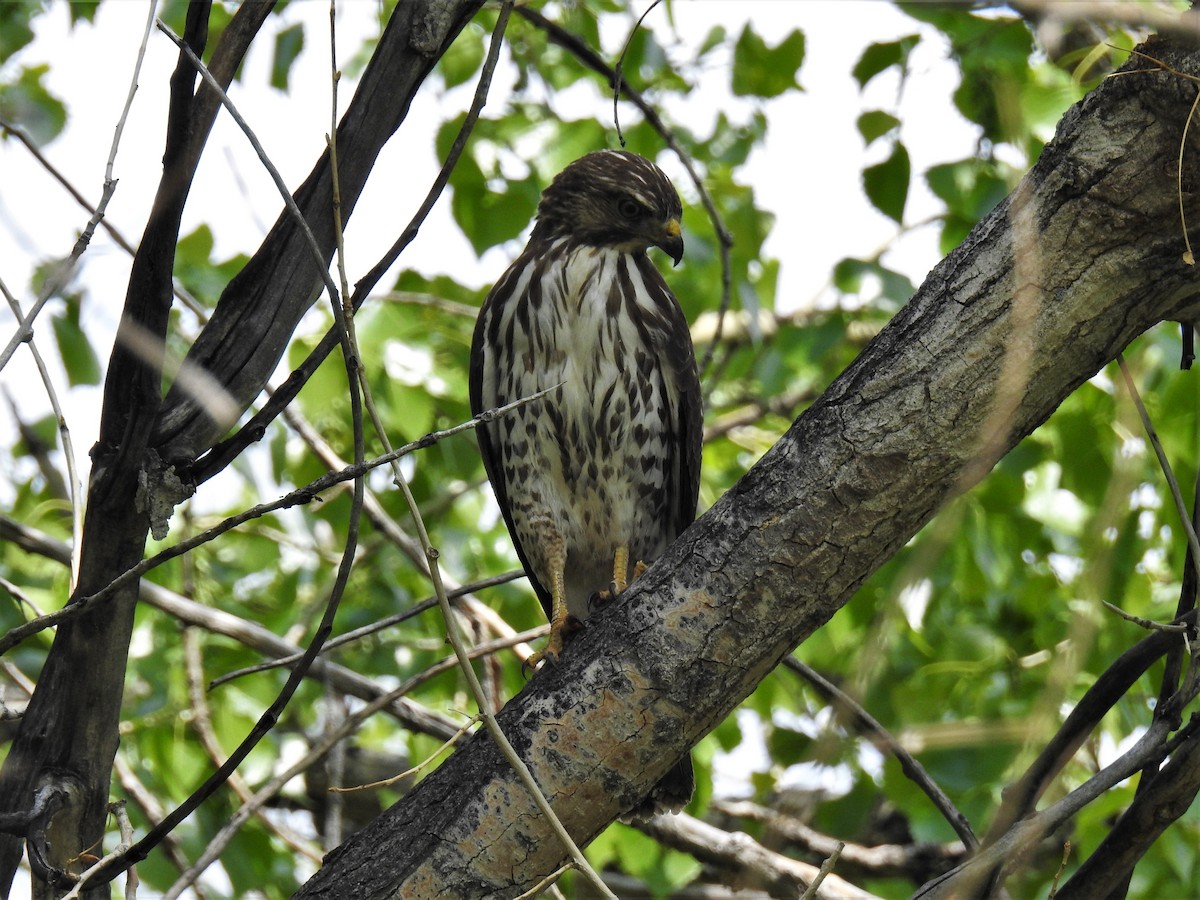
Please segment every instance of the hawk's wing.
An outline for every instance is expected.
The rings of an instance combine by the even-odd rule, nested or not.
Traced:
[[[528,247],[498,281],[485,299],[478,316],[473,336],[469,374],[469,392],[472,414],[476,416],[495,405],[503,405],[521,398],[502,398],[498,404],[488,405],[483,398],[485,330],[490,323],[498,323],[502,317],[494,307],[502,305],[511,295],[512,283],[519,280],[521,270],[527,265]],[[507,492],[500,449],[495,440],[500,424],[493,422],[478,425],[475,430],[484,466],[520,562],[546,614],[548,620],[552,618],[551,593],[535,576],[518,537]]]
[[[669,511],[669,539],[673,540],[693,522],[696,514],[700,476],[703,428],[701,391],[696,361],[687,320],[676,298],[650,259],[643,253],[637,261],[644,284],[653,295],[657,306],[664,312],[668,325],[667,341],[663,351],[664,380],[675,385],[677,396],[673,416],[666,485]]]

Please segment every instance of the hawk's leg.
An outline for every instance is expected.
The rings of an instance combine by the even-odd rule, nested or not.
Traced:
[[[589,608],[596,609],[605,606],[626,590],[628,584],[640,577],[648,567],[646,563],[640,560],[635,562],[632,579],[628,579],[629,555],[628,545],[622,544],[615,549],[613,561],[613,576],[608,589],[595,592],[589,597]]]
[[[566,600],[565,580],[566,550],[565,541],[556,530],[549,529],[543,538],[547,563],[550,570],[551,610],[550,633],[548,641],[544,649],[531,655],[523,667],[534,669],[544,660],[554,662],[561,656],[566,636],[578,630],[582,624],[579,619],[569,613]]]
[[[610,595],[614,597],[623,592],[627,586],[627,578],[629,554],[628,545],[623,544],[618,546],[614,554],[613,569],[613,578],[609,588]]]

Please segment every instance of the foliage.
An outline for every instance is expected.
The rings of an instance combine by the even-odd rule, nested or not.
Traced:
[[[1144,618],[1171,619],[1182,567],[1180,528],[1119,376],[1107,369],[1079,389],[1044,426],[906,547],[796,654],[842,686],[907,746],[981,833],[1010,783],[1091,683],[1142,632],[1099,607],[1104,599]],[[730,317],[705,375],[708,403],[702,508],[726,491],[912,293],[913,284],[870,247],[833,267],[831,308],[796,312],[775,292],[782,261],[763,254],[772,221],[747,173],[747,162],[773,126],[771,100],[800,90],[805,34],[761,35],[749,21],[688,46],[653,14],[629,44],[622,75],[656,107],[695,164],[732,239]],[[945,206],[937,221],[944,251],[958,243],[1036,157],[1061,113],[1090,86],[1041,55],[1027,25],[1017,17],[914,4],[911,29],[845,63],[862,88],[893,69],[906,91],[922,90],[910,61],[918,46],[945,42],[962,73],[954,105],[978,129],[979,153],[915,172],[898,109],[864,109],[857,123],[864,145],[883,144],[887,156],[861,171],[865,196],[903,232],[913,179],[921,179]],[[791,672],[781,668],[696,750],[702,786],[690,812],[702,817],[735,768],[727,753],[765,754],[742,787],[761,803],[800,803],[813,827],[847,841],[952,841],[954,833],[891,759],[866,742]],[[508,33],[510,98],[487,109],[442,198],[474,252],[515,253],[546,179],[581,152],[614,142],[607,82],[531,22],[514,16]],[[300,643],[320,615],[346,535],[348,495],[335,489],[301,509],[270,513],[149,573],[151,582]],[[356,320],[370,387],[395,445],[468,420],[467,353],[482,288],[455,275],[422,276],[402,257],[402,269]],[[203,673],[188,668],[177,619],[149,606],[141,611],[129,662],[122,758],[129,769],[112,790],[136,807],[138,784],[166,808],[180,802],[212,769],[192,693],[209,678],[263,662],[263,652],[224,634],[199,633]],[[518,567],[469,435],[460,434],[404,459],[404,471],[448,573],[463,583]],[[378,505],[355,565],[337,631],[356,629],[413,607],[432,592],[408,545],[387,535],[409,527],[405,502],[380,470],[369,481]],[[330,462],[292,428],[277,422],[262,442],[178,514],[162,548],[326,472]],[[229,891],[287,897],[314,867],[286,844],[290,828],[312,847],[327,800],[295,780],[264,817],[247,822],[221,857]],[[47,412],[0,448],[6,518],[69,541],[70,513],[49,470],[62,462],[54,422]],[[44,69],[21,66],[19,50],[36,39],[38,4],[0,4],[0,117],[47,145],[62,130],[69,108],[44,89]],[[1198,424],[1191,380],[1171,370],[1180,352],[1177,334],[1165,327],[1139,340],[1128,354],[1170,458],[1195,459]],[[450,654],[437,613],[427,612],[331,651],[328,658],[385,686],[414,677]],[[345,713],[345,697],[310,679],[241,773],[257,787],[309,747]],[[718,232],[693,186],[683,180],[687,263],[669,276],[692,321],[714,313],[722,277]],[[6,543],[0,546],[0,630],[61,606],[69,590],[67,569]],[[617,824],[589,848],[594,864],[622,870],[664,896],[700,874],[695,859]],[[63,298],[50,319],[67,386],[96,384],[109,340],[80,327],[80,305],[96,301],[85,270],[78,293]],[[279,669],[240,677],[209,693],[210,729],[225,753],[248,731],[284,681]],[[294,409],[344,461],[353,454],[344,368],[331,357],[300,393]],[[1156,669],[1126,697],[1053,789],[1061,793],[1080,783],[1146,722],[1158,690]],[[246,257],[213,257],[216,220],[194,228],[178,245],[176,279],[207,310]],[[1196,843],[1196,816],[1176,824],[1138,868],[1136,884],[1150,894],[1195,893],[1200,883],[1177,846]],[[632,23],[622,3],[548,7],[545,14],[612,60]],[[435,751],[442,740],[376,715],[352,739],[354,751],[388,754],[398,769]],[[437,88],[473,90],[496,12],[485,9],[436,66]],[[281,14],[274,31],[270,87],[287,92],[295,65],[320,65],[308,51],[325,43]],[[704,128],[676,122],[669,112],[689,97],[702,70],[723,70],[733,100]],[[181,858],[198,857],[239,803],[222,793],[175,832]],[[480,590],[478,597],[518,632],[544,621],[523,581]],[[1072,867],[1094,847],[1133,790],[1126,785],[1074,823]],[[461,677],[452,668],[417,687],[410,698],[440,715],[472,707]],[[7,680],[36,679],[50,639],[45,632],[7,654]],[[1016,897],[1043,891],[1058,867],[1061,846],[1038,856],[1009,885]],[[518,658],[504,652],[482,670],[499,697],[511,696],[523,684]],[[628,148],[667,160],[662,137],[624,106]],[[298,365],[332,321],[319,305],[289,347],[286,364]],[[401,136],[443,159],[463,120],[455,112],[430,136]],[[149,890],[166,890],[180,871],[158,852],[140,868]],[[885,897],[908,895],[911,881],[866,874],[857,883]],[[174,340],[183,349],[195,328],[191,314],[177,316]],[[73,2],[71,18],[91,21],[96,7]],[[183,7],[170,3],[164,15],[179,31]],[[205,882],[209,897],[223,891],[215,877]],[[151,816],[133,813],[140,831]]]

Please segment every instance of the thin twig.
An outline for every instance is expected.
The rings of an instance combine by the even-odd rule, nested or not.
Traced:
[[[373,526],[424,574],[428,574],[426,556],[418,543],[403,530],[368,488],[363,508]],[[332,471],[343,469],[347,465],[303,416],[294,408],[284,410],[284,418],[313,452]],[[466,594],[459,605],[474,619],[481,621],[498,637],[511,636],[514,632],[510,625],[490,607],[480,602],[472,594]],[[515,649],[522,661],[534,651],[526,645],[519,645]],[[444,583],[452,593],[461,586],[443,577]]]
[[[82,891],[94,877],[94,873],[98,872],[101,867],[118,859],[128,850],[132,843],[132,830],[124,810],[124,801],[120,801],[119,805],[125,822],[121,827],[122,840],[112,851],[79,876],[72,889],[61,900],[79,900]],[[137,879],[135,869],[131,866],[127,869],[126,896],[130,897],[129,890],[131,883],[136,891]],[[109,808],[112,812],[114,804],[110,804]],[[128,832],[129,841],[125,840]]]
[[[0,136],[11,135],[17,139],[52,178],[59,183],[76,202],[80,206],[90,215],[96,215],[96,209],[83,195],[41,151],[26,131],[19,126],[0,118]],[[207,321],[208,315],[198,301],[177,281],[173,286],[173,293],[202,323]],[[115,244],[132,257],[136,255],[136,249],[124,236],[117,227],[106,219],[101,219],[100,225],[109,235]]]
[[[1184,623],[1162,623],[1136,616],[1125,611],[1111,602],[1101,599],[1101,603],[1111,611],[1127,621],[1133,623],[1146,630],[1151,630],[1186,634],[1192,627]]]
[[[190,724],[196,733],[202,747],[215,767],[224,764],[226,760],[214,731],[210,713],[203,688],[204,677],[198,629],[194,626],[185,629],[183,634],[185,673],[191,715]],[[263,816],[259,816],[262,825],[298,854],[319,865],[323,855],[286,825]],[[254,793],[238,773],[233,772],[228,779],[228,786],[241,802],[246,802]]]
[[[214,607],[196,602],[150,581],[144,579],[139,587],[140,602],[160,610],[185,624],[191,624],[230,638],[262,654],[276,656],[296,653],[296,645],[259,624]],[[406,697],[384,707],[404,728],[443,740],[455,731],[457,725],[442,715]],[[65,566],[69,563],[69,547],[38,531],[0,514],[0,536],[27,551],[46,557]],[[310,671],[310,676],[335,685],[340,690],[370,703],[389,692],[379,684],[329,660],[317,659]],[[0,665],[6,661],[0,656]]]
[[[146,787],[137,776],[119,752],[114,761],[114,769],[122,789],[138,806],[147,820],[156,821],[163,817],[164,811],[158,800]],[[179,837],[173,834],[165,838],[163,846],[173,866],[182,873],[188,866],[188,861],[183,852]],[[198,885],[192,885],[197,900],[207,900],[207,893]]]
[[[133,841],[133,829],[126,808],[126,801],[120,800],[109,804],[109,811],[117,821],[120,838],[119,849],[127,848]],[[126,874],[125,900],[136,900],[136,894],[139,883],[136,867],[131,867]]]
[[[390,615],[364,626],[342,634],[328,641],[322,651],[324,655],[343,645],[366,637],[437,607],[438,601],[435,595],[418,603],[403,612]],[[245,676],[289,665],[302,657],[300,652],[229,672],[214,679],[207,685],[210,691],[219,686]],[[456,587],[448,591],[449,598],[455,599],[488,587],[510,582],[525,576],[524,570],[515,570],[503,574]]]
[[[627,145],[619,122],[618,103],[621,92],[623,80],[623,67],[626,56],[634,38],[648,15],[660,4],[663,0],[653,0],[649,7],[644,11],[630,30],[614,70],[615,74],[613,86],[613,120],[619,143],[622,148]]]
[[[815,877],[801,896],[799,900],[814,900],[819,896],[818,892],[821,884],[832,872],[845,846],[840,840],[833,851],[824,861]]]
[[[315,260],[318,272],[335,307],[339,302],[339,292],[331,276],[317,240],[277,168],[269,158],[253,130],[240,113],[218,81],[191,48],[160,19],[156,19],[155,24],[186,56],[212,90],[248,140],[278,190],[289,213],[293,217]]]
[[[1200,565],[1200,545],[1182,494],[1164,449],[1141,398],[1122,354],[1118,354],[1117,359],[1118,365],[1164,475],[1178,516],[1183,526],[1189,549],[1194,560]]]
[[[83,532],[83,500],[81,486],[71,434],[51,376],[45,362],[31,334],[28,345],[55,417],[60,437],[67,470],[67,478],[72,520],[72,555],[68,595],[73,594],[77,583]],[[11,294],[1,279],[0,289],[18,321],[23,317],[19,301]]]
[[[783,664],[812,684],[827,701],[850,712],[854,717],[860,729],[869,733],[873,738],[881,743],[895,756],[906,776],[921,789],[951,826],[967,848],[974,851],[980,844],[969,822],[916,759],[876,720],[855,700],[806,664],[792,656],[784,657]]]
[[[476,715],[467,720],[452,736],[419,764],[387,778],[368,783],[351,786],[334,786],[327,789],[331,793],[338,794],[349,793],[391,786],[407,777],[413,776],[427,768],[444,752],[459,742],[469,729],[479,721],[480,716]]]
[[[350,736],[369,718],[396,701],[413,688],[415,679],[409,679],[394,689],[380,695],[343,720],[336,729],[325,734],[304,756],[285,771],[275,776],[233,814],[230,821],[210,841],[205,851],[190,870],[181,877],[164,896],[164,900],[177,897],[207,866],[220,857],[229,843],[246,821],[275,796],[288,782],[320,761],[334,745]]]
[[[562,875],[573,867],[574,863],[566,863],[540,881],[533,887],[526,891],[516,896],[513,900],[526,900],[537,896],[556,882]]]

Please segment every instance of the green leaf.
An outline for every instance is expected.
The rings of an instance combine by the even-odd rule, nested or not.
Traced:
[[[867,146],[879,138],[898,128],[901,124],[899,119],[892,115],[881,110],[870,110],[861,114],[857,121],[857,126]]]
[[[940,243],[944,253],[960,243],[974,225],[1002,201],[1009,191],[1009,183],[998,163],[973,157],[968,159],[932,167],[925,174],[926,181],[932,192],[946,204],[947,212],[943,219],[943,231]]]
[[[867,46],[852,70],[852,74],[862,89],[874,77],[892,66],[899,66],[904,74],[907,70],[908,58],[912,50],[919,42],[919,35],[912,34],[891,42],[874,43]]]
[[[708,32],[697,51],[697,59],[701,58],[726,41],[727,37],[727,33],[723,26],[717,25]]]
[[[793,88],[800,89],[795,75],[803,61],[805,53],[805,36],[800,30],[793,30],[780,44],[772,48],[746,24],[735,44],[732,75],[732,87],[734,94],[739,96],[776,97]]]
[[[466,82],[479,70],[485,55],[485,50],[481,31],[476,27],[469,26],[462,31],[438,62],[437,67],[447,88],[451,88]]]
[[[57,418],[51,414],[31,423],[26,423],[22,433],[28,435],[28,442],[23,438],[19,439],[14,446],[14,455],[32,455],[41,448],[53,448],[57,446],[58,430]]]
[[[0,64],[31,42],[34,36],[31,24],[32,19],[42,12],[42,4],[33,0],[17,0],[17,2],[0,2]]]
[[[487,179],[474,159],[464,154],[456,167],[450,181],[453,192],[451,207],[456,221],[478,254],[490,247],[519,236],[531,220],[535,212],[540,192],[536,178],[532,175],[524,180]]]
[[[71,386],[99,384],[100,380],[100,364],[87,336],[80,327],[77,304],[69,304],[66,313],[52,317],[52,324],[62,361]]]
[[[898,223],[902,222],[909,186],[911,166],[908,154],[903,144],[897,141],[890,156],[882,162],[864,170],[863,177],[864,189],[868,198],[875,207]]]
[[[37,145],[44,145],[52,140],[60,133],[66,122],[66,110],[62,102],[48,92],[42,84],[42,77],[50,70],[48,65],[22,68],[17,80],[5,85],[0,85],[0,117],[23,128]]]
[[[96,12],[100,4],[100,0],[68,0],[70,12],[70,18],[72,26],[82,20],[89,22],[94,22]]]
[[[298,23],[282,30],[275,36],[273,56],[270,79],[271,86],[285,92],[288,88],[291,68],[304,47],[305,36],[303,26]]]

